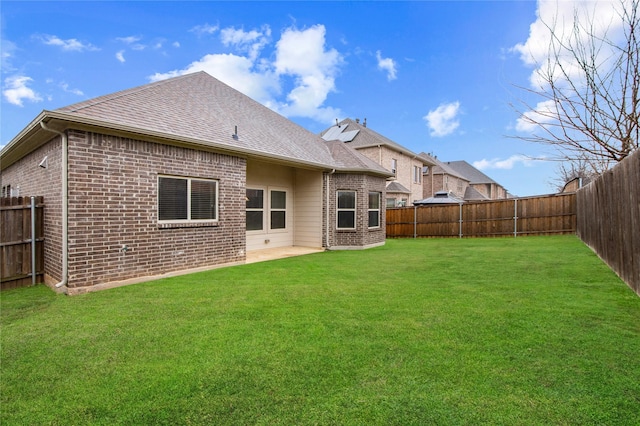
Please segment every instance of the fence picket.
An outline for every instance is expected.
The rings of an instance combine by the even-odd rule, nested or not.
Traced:
[[[44,219],[44,202],[43,197],[35,197],[35,221],[32,221],[31,197],[0,198],[0,220],[1,224],[0,247],[0,289],[4,290],[24,286],[32,285],[34,281],[33,272],[32,239],[31,235],[32,223],[35,223],[35,267],[36,273],[35,282],[43,282],[44,276],[44,231],[43,227]]]
[[[393,238],[414,237],[414,224],[417,237],[487,237],[531,235],[567,234],[576,232],[576,206],[574,193],[534,197],[487,201],[458,204],[436,205],[386,209],[387,237]]]

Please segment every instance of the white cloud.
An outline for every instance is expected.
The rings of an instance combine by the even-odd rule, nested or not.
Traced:
[[[4,81],[4,87],[3,94],[6,100],[10,103],[19,106],[23,106],[23,101],[26,100],[32,102],[38,102],[42,101],[41,96],[27,86],[33,79],[26,76],[17,75],[15,76],[7,77]]]
[[[324,25],[316,25],[304,30],[290,28],[284,31],[276,46],[276,59],[274,64],[277,75],[293,76],[295,88],[289,92],[287,99],[288,103],[280,105],[280,110],[284,115],[293,116],[309,117],[327,123],[340,114],[339,110],[322,106],[330,92],[335,91],[335,79],[339,71],[339,67],[343,61],[342,57],[336,49],[325,50],[325,35],[326,31]]]
[[[457,101],[452,103],[442,104],[434,110],[429,111],[427,115],[422,118],[425,119],[430,130],[430,135],[436,137],[446,136],[454,132],[459,126],[459,121],[457,118],[460,111],[460,103]]]
[[[393,59],[389,58],[382,58],[381,51],[378,50],[376,53],[376,57],[378,62],[378,67],[379,69],[387,72],[387,78],[389,81],[397,79],[397,63]]]
[[[513,155],[507,159],[503,159],[495,158],[490,160],[484,159],[474,162],[473,166],[480,170],[495,169],[499,169],[510,170],[519,163],[521,163],[525,166],[529,167],[532,166],[532,160],[526,156],[520,155]]]
[[[557,64],[554,83],[558,88],[566,87],[568,83],[563,74],[567,75],[573,85],[579,88],[583,83],[584,76],[571,50],[577,50],[576,46],[588,46],[590,42],[602,38],[619,43],[623,38],[623,30],[620,15],[621,5],[631,10],[631,0],[612,1],[602,0],[586,1],[558,0],[538,0],[537,11],[537,19],[530,26],[527,40],[512,47],[511,51],[519,54],[521,61],[533,69],[529,79],[529,84],[534,91],[547,91],[549,82],[540,76],[548,76],[550,64]],[[532,117],[541,122],[549,122],[544,113],[550,111],[548,102],[540,102],[535,111],[525,112],[525,117],[520,119],[516,128],[521,132],[531,131],[535,126],[526,117]],[[596,60],[602,73],[606,73],[607,63],[612,54],[612,47],[603,42],[598,51]],[[572,47],[556,52],[558,56],[550,57],[551,53],[552,32],[559,40],[554,43]],[[575,27],[589,28],[589,31],[581,31],[576,35]]]
[[[205,35],[212,34],[218,31],[219,27],[218,25],[211,25],[207,23],[208,24],[198,25],[190,29],[189,31],[192,32],[196,33],[198,35]]]
[[[556,105],[553,100],[545,100],[537,104],[535,109],[524,113],[517,119],[516,128],[517,131],[530,133],[535,131],[539,126],[540,124],[545,125],[553,122],[557,116]]]
[[[81,90],[77,89],[70,89],[68,83],[62,82],[59,86],[66,92],[74,94],[79,96],[83,96],[84,94]]]
[[[204,71],[243,93],[251,97],[259,102],[267,104],[272,102],[272,93],[279,90],[277,79],[273,73],[265,72],[254,72],[254,63],[248,58],[232,54],[209,54],[197,61],[193,62],[188,66],[181,70],[176,70],[165,73],[157,73],[149,77],[151,81],[157,81],[177,76],[200,71]]]
[[[124,57],[124,50],[121,50],[117,52],[115,56],[116,56],[116,58],[119,62],[124,63],[126,61]]]
[[[137,36],[129,36],[125,37],[117,37],[116,40],[120,41],[126,44],[132,44],[136,43],[141,40],[141,37]]]
[[[16,45],[12,42],[1,37],[0,41],[0,45],[1,59],[0,66],[3,72],[7,73],[6,72],[10,70],[13,70],[13,66],[11,64],[11,60],[14,55],[14,53],[17,49]]]
[[[235,53],[209,54],[181,69],[149,76],[152,82],[197,71],[204,71],[267,106],[286,116],[297,116],[310,118],[327,123],[342,115],[338,109],[324,106],[328,94],[335,90],[335,79],[342,61],[341,55],[334,49],[325,49],[325,28],[320,24],[304,30],[289,28],[284,31],[276,44],[273,56],[261,55],[262,51],[269,43],[271,31],[267,25],[258,30],[247,31],[230,28],[221,31],[221,38],[224,45],[235,49]],[[282,101],[282,87],[285,83],[293,86],[286,94],[286,99]],[[266,57],[274,57],[273,61]]]
[[[267,25],[262,27],[261,31],[255,30],[246,32],[242,29],[228,28],[221,30],[221,40],[225,46],[233,46],[241,52],[245,52],[249,54],[250,59],[255,60],[259,55],[263,48],[268,44],[271,33],[271,28]]]
[[[64,40],[54,35],[42,35],[38,38],[46,45],[56,46],[61,48],[65,51],[75,51],[79,52],[86,51],[95,51],[99,50],[98,48],[89,43],[83,43],[74,38],[70,39]]]

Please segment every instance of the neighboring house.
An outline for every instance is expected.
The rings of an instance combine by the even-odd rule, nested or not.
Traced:
[[[440,191],[444,191],[451,192],[455,197],[460,198],[466,201],[503,199],[510,198],[508,191],[501,185],[473,166],[465,161],[459,161],[443,162],[422,152],[421,156],[425,156],[437,164],[432,167],[426,167],[424,171],[424,183],[425,181],[423,196],[425,199],[433,196]]]
[[[508,192],[504,187],[482,172],[464,160],[458,161],[447,162],[447,165],[455,171],[469,180],[470,191],[468,188],[465,192],[465,200],[471,200],[479,194],[487,199],[493,200],[510,198]]]
[[[52,111],[44,111],[0,151],[2,186],[14,195],[44,195],[45,205],[45,281],[74,293],[120,285],[144,277],[245,262],[247,252],[266,248],[300,246],[333,249],[365,248],[385,244],[385,185],[391,173],[340,142],[328,142],[201,71],[100,97]]]
[[[432,165],[430,159],[417,154],[367,127],[366,120],[361,124],[359,119],[346,119],[320,133],[322,138],[328,141],[333,140],[338,140],[353,148],[370,159],[393,173],[393,180],[386,186],[386,207],[410,206],[412,202],[423,198],[422,170],[425,165]]]
[[[433,197],[438,193],[444,192],[453,194],[453,196],[460,199],[464,199],[466,190],[469,188],[470,181],[465,177],[450,167],[445,163],[430,155],[425,153],[421,153],[422,156],[430,159],[432,166],[426,166],[423,170],[423,199],[427,199]]]

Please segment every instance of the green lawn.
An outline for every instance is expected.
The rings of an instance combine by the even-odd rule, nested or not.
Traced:
[[[1,425],[167,424],[358,425],[640,425],[640,299],[574,236],[505,239],[389,240],[385,246],[364,251],[330,252],[227,268],[72,297],[57,295],[43,286],[5,291],[1,295]]]

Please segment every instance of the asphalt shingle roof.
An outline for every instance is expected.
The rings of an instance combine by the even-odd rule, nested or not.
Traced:
[[[198,72],[141,86],[78,103],[56,110],[82,118],[92,118],[118,126],[125,126],[162,133],[166,135],[197,140],[205,144],[220,145],[310,162],[331,165],[333,161],[328,150],[315,135],[204,72]],[[238,138],[233,137],[237,125]]]
[[[386,188],[387,192],[396,193],[406,193],[410,195],[411,191],[396,181],[392,181],[394,182],[389,183]]]
[[[355,151],[349,154],[332,149],[323,139],[204,72],[196,72],[106,95],[64,107],[54,111],[81,122],[86,121],[117,129],[125,129],[143,134],[147,133],[190,142],[201,145],[270,158],[334,169],[345,169],[390,176],[389,172]]]
[[[356,149],[384,145],[392,149],[410,156],[419,156],[410,150],[386,137],[372,130],[365,125],[348,118],[343,120],[335,126],[333,126],[323,131],[320,135],[326,140],[340,140],[346,143],[350,146]],[[421,155],[420,159],[425,160]]]
[[[429,155],[425,153],[420,153],[421,156],[429,158],[432,163],[435,163],[432,167],[432,174],[446,174],[458,178],[469,181],[467,177],[455,170],[446,163],[441,161],[436,158]]]
[[[449,167],[464,176],[469,180],[471,184],[498,184],[495,181],[470,164],[463,160],[459,161],[454,161],[446,163]]]

